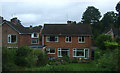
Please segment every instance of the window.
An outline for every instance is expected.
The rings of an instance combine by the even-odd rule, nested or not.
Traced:
[[[31,44],[38,44],[38,39],[32,39]]]
[[[39,38],[39,33],[34,33],[30,36],[33,38]]]
[[[47,36],[46,39],[47,42],[58,42],[58,37],[56,36]]]
[[[84,59],[88,59],[89,57],[89,49],[88,48],[82,49],[78,49],[74,48],[73,51],[73,57],[84,57]]]
[[[8,43],[17,43],[17,37],[18,36],[14,35],[9,34],[8,37]]]
[[[79,36],[78,39],[78,43],[85,43],[85,37],[83,36]]]
[[[84,49],[73,49],[73,57],[84,57]]]
[[[55,48],[47,48],[47,50],[45,50],[49,53],[47,54],[55,54]]]
[[[69,53],[69,48],[58,48],[58,57],[69,56],[70,56]]]
[[[67,36],[65,40],[65,42],[70,43],[68,42],[72,42],[72,37]]]

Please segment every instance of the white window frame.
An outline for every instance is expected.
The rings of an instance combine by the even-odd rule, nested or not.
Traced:
[[[85,50],[81,48],[77,48],[79,49],[82,49],[84,52],[84,56],[76,56],[77,49],[75,48],[73,48],[73,57],[80,57],[85,57]],[[74,50],[75,52],[75,56],[74,55]]]
[[[31,40],[31,44],[39,44],[39,40],[38,39],[33,39]],[[33,43],[32,40],[36,40],[37,41],[38,40],[38,42],[37,43]]]
[[[84,49],[84,56],[76,56],[76,52],[75,52],[75,56],[74,55],[74,51],[76,51],[78,50],[76,49],[78,48],[74,48],[73,49],[73,57],[84,57],[82,58],[87,59],[89,58],[89,48],[79,48],[78,49]],[[85,50],[87,49],[88,51],[88,58],[85,58]]]
[[[32,33],[31,36],[31,38],[39,38],[39,33]],[[37,34],[37,37],[34,37],[34,34]]]
[[[65,42],[68,43],[72,43],[72,36],[66,36],[65,39]],[[71,41],[69,41],[69,37],[71,37]],[[68,41],[66,41],[67,37],[68,39]]]
[[[63,57],[62,54],[62,48],[58,48],[58,52],[56,53],[58,53],[58,57]],[[69,58],[70,56],[70,49],[68,48],[67,47],[68,51],[67,49],[68,53]],[[59,54],[60,51],[60,56]]]
[[[55,54],[56,53],[56,49],[54,48],[48,48],[45,50],[49,51],[48,54]],[[55,53],[50,53],[50,49],[55,49]]]
[[[85,43],[85,36],[78,36],[78,44],[79,43]],[[84,41],[82,41],[82,37],[84,37]],[[79,41],[80,37],[81,39],[81,41]]]
[[[50,36],[46,36],[46,42],[58,42],[59,40],[58,36],[55,36],[55,40],[57,37],[57,41],[49,41],[48,38],[50,39]]]
[[[14,44],[17,43],[17,35],[16,34],[8,34],[8,43],[11,43]],[[11,38],[11,35],[16,35],[16,42],[11,42],[11,39],[13,39]],[[10,37],[10,39],[9,38]],[[10,40],[10,41],[9,41]]]

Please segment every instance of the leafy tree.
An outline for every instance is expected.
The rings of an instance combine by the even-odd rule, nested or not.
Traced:
[[[112,11],[105,13],[101,21],[102,23],[102,30],[105,31],[105,29],[111,26],[113,26],[117,23],[118,14],[116,13],[113,12],[115,11]],[[112,25],[113,23],[114,25]]]
[[[112,40],[111,35],[108,35],[102,34],[98,36],[96,40],[96,43],[97,47],[101,49],[102,50],[103,50],[107,49],[105,43],[103,42],[107,41],[111,42]]]
[[[82,22],[86,24],[93,24],[99,22],[99,20],[101,17],[101,15],[98,9],[93,6],[88,6],[88,7],[84,13],[83,14],[81,23]]]
[[[120,0],[116,6],[116,10],[119,14],[117,22],[117,26],[119,29],[120,25]]]

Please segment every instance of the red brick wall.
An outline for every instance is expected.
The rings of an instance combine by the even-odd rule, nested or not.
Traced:
[[[20,34],[19,37],[19,47],[22,46],[26,46],[26,45],[30,46],[31,44],[31,35],[29,34]]]
[[[73,50],[73,48],[89,48],[89,55],[91,58],[91,37],[90,36],[86,36],[85,39],[85,43],[78,43],[78,37],[77,36],[75,37],[76,36],[72,37],[72,43],[66,43],[65,40],[65,36],[59,36],[58,40],[59,38],[59,41],[57,42],[46,42],[46,36],[44,36],[44,43],[46,46],[46,48],[55,48],[56,50],[55,49],[56,53],[56,54],[49,54],[52,56],[57,56],[57,50],[59,48],[69,48],[70,50],[70,55],[71,59],[73,55],[72,56]]]
[[[14,43],[8,43],[8,34],[16,34],[17,36],[17,38],[18,38],[19,34],[18,33],[17,31],[16,31],[8,25],[7,24],[3,24],[2,27],[2,46],[7,47],[18,47],[18,43],[19,39],[18,39],[17,40],[17,43],[13,44]]]

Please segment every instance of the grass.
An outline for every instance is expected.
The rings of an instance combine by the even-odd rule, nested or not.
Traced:
[[[53,66],[47,65],[43,67],[31,68],[25,68],[25,71],[108,71],[106,70],[101,68],[97,68],[93,63],[70,63],[72,64],[61,65],[63,64],[59,65],[51,65]]]

